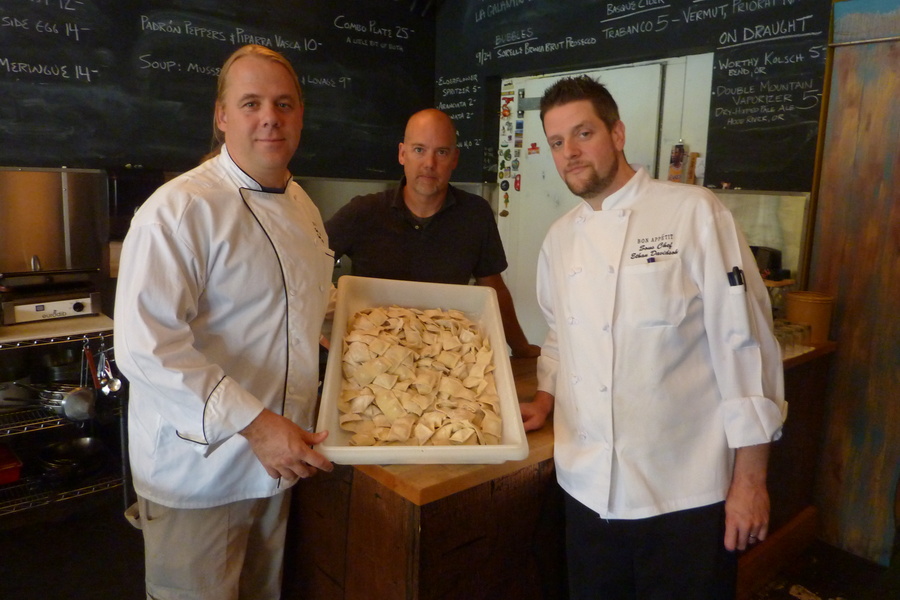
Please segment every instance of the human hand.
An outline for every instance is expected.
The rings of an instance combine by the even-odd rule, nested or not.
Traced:
[[[531,402],[523,402],[519,404],[523,422],[524,431],[531,431],[539,429],[543,427],[553,407],[553,396],[546,392],[538,390]]]
[[[767,537],[770,510],[770,502],[765,482],[764,470],[761,479],[758,475],[751,477],[742,475],[740,470],[736,470],[725,502],[725,523],[726,527],[724,543],[727,550],[732,551],[736,549],[742,551],[755,544],[762,541]]]
[[[265,408],[241,433],[249,442],[253,451],[270,476],[274,478],[283,478],[289,481],[310,477],[320,470],[328,472],[333,471],[333,464],[311,447],[327,439],[328,432],[309,433],[288,419]]]

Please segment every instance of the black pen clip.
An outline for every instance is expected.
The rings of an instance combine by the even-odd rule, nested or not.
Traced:
[[[737,286],[744,285],[744,279],[742,270],[738,266],[734,266],[731,272],[727,272],[728,281],[730,286]]]

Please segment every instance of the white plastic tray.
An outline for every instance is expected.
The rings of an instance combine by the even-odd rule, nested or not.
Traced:
[[[524,459],[528,453],[528,445],[523,426],[496,295],[492,287],[439,284],[344,276],[339,279],[337,301],[330,343],[333,350],[329,353],[316,431],[329,430],[329,437],[315,448],[331,461],[341,464],[485,464]],[[438,308],[459,310],[480,327],[483,334],[490,339],[495,367],[495,383],[501,402],[502,434],[500,444],[481,446],[389,446],[360,447],[348,445],[351,434],[340,429],[337,402],[342,386],[341,350],[348,320],[360,309],[392,305],[422,309]]]

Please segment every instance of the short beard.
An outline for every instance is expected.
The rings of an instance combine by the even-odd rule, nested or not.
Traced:
[[[592,170],[591,176],[584,184],[577,188],[567,180],[565,182],[570,191],[575,195],[585,200],[591,199],[601,195],[608,189],[616,177],[618,169],[618,160],[615,160],[604,178],[600,177],[596,170]]]

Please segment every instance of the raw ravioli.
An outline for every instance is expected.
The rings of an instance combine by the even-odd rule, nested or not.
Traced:
[[[349,322],[342,349],[344,381],[339,407],[341,428],[353,433],[350,445],[438,445],[499,444],[502,433],[502,422],[499,412],[500,404],[493,378],[492,350],[488,339],[483,336],[476,325],[460,311],[435,309],[422,310],[391,306],[370,308],[356,313]]]

